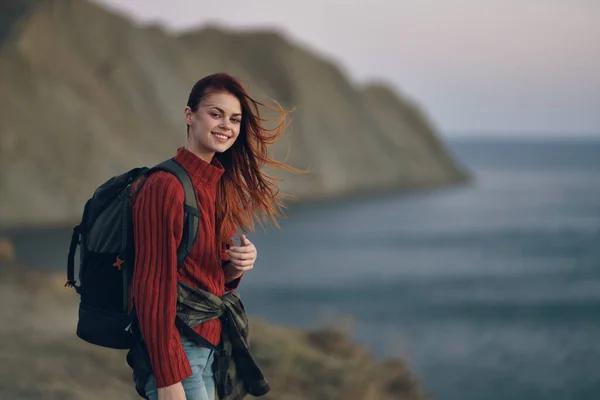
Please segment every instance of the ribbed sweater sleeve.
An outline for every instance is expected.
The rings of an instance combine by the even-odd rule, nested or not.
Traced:
[[[136,254],[132,288],[134,305],[137,313],[141,331],[147,347],[158,388],[172,385],[192,375],[191,367],[181,344],[180,337],[175,325],[177,292],[177,260],[176,251],[182,236],[184,191],[176,177],[164,172],[156,172],[150,176],[142,188],[133,207],[133,217]]]

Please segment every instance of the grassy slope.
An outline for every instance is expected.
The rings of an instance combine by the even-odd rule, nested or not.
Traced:
[[[55,273],[43,272],[4,262],[0,264],[0,348],[0,398],[15,399],[137,399],[131,383],[131,372],[124,359],[125,352],[100,348],[81,341],[74,336],[77,298],[72,291],[63,287],[63,277]],[[330,399],[349,400],[416,400],[427,398],[404,364],[400,360],[384,361],[374,359],[368,352],[341,333],[329,330],[307,332],[273,325],[253,318],[251,323],[253,352],[271,384],[273,390],[264,398],[268,400],[326,400]]]

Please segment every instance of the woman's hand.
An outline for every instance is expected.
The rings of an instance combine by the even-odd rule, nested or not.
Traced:
[[[240,239],[242,245],[229,248],[226,252],[229,256],[230,260],[224,267],[225,279],[226,283],[234,280],[242,276],[244,272],[253,268],[257,257],[257,251],[254,245],[247,239],[245,235],[242,235]]]
[[[158,389],[158,400],[186,400],[186,396],[185,392],[183,388],[182,382],[178,382],[178,383],[165,387]]]

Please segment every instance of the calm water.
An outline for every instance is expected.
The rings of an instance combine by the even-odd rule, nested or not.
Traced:
[[[352,316],[351,334],[381,356],[401,356],[408,361],[432,397],[439,400],[574,399],[600,399],[600,142],[521,142],[461,140],[448,143],[454,153],[475,175],[475,182],[468,186],[423,193],[292,209],[280,230],[250,236],[259,249],[259,264],[245,279],[241,290],[249,311],[275,322],[299,326],[315,326]],[[70,233],[61,230],[14,233],[18,254],[39,266],[63,267]],[[27,251],[28,243],[38,242],[39,253]]]

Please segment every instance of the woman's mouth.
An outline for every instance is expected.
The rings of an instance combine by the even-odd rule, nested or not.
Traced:
[[[218,140],[222,142],[226,142],[229,138],[229,136],[222,134],[216,133],[212,133],[217,139]]]

